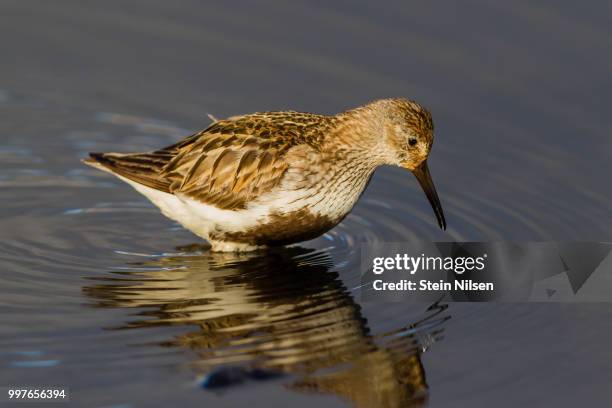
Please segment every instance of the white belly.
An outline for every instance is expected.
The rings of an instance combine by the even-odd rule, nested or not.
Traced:
[[[306,207],[313,214],[340,220],[350,211],[367,184],[368,179],[358,180],[357,185],[349,183],[343,183],[336,187],[332,186],[311,191],[306,189],[295,189],[294,185],[284,184],[270,193],[259,197],[243,209],[235,210],[225,210],[184,196],[167,193],[139,184],[123,177],[118,177],[129,184],[146,197],[161,210],[163,214],[212,244],[213,250],[222,251],[250,250],[256,248],[252,245],[227,242],[216,242],[210,238],[211,231],[238,232],[248,230],[262,224],[266,224],[271,214],[285,214],[300,210]]]
[[[220,227],[224,229],[237,230],[248,228],[256,224],[257,220],[261,215],[253,211],[245,210],[241,211],[225,210],[185,197],[181,197],[173,194],[163,192],[143,185],[122,177],[119,177],[140,193],[149,199],[152,203],[156,205],[165,216],[179,223],[183,226],[197,235],[207,240],[209,239],[209,232],[214,229]]]

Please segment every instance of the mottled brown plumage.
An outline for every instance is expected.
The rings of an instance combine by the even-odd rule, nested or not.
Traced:
[[[433,123],[429,112],[416,103],[403,99],[386,99],[333,116],[294,112],[268,112],[237,116],[215,122],[204,130],[168,147],[148,153],[125,154],[115,153],[93,153],[86,163],[118,175],[151,199],[163,212],[213,243],[237,243],[249,248],[265,245],[286,244],[315,237],[336,225],[348,212],[363,190],[376,167],[385,164],[402,166],[414,172],[426,191],[442,227],[445,223],[425,162],[433,142]],[[201,217],[207,222],[201,227],[197,226],[196,217]],[[234,223],[231,214],[244,217]]]
[[[333,117],[288,111],[284,112],[269,112],[238,116],[216,122],[204,130],[168,147],[149,153],[123,154],[92,154],[94,160],[120,175],[152,188],[172,194],[180,193],[223,209],[244,208],[248,201],[272,189],[278,184],[288,167],[285,156],[290,147],[303,144],[315,150],[320,150],[326,134],[335,121]]]

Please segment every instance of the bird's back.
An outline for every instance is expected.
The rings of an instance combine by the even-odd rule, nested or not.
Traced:
[[[167,147],[152,152],[128,154],[114,153],[92,153],[85,163],[107,171],[128,180],[165,193],[185,196],[222,209],[235,209],[244,208],[248,202],[269,191],[279,184],[289,165],[285,157],[290,148],[305,144],[315,150],[319,149],[333,124],[333,117],[288,111],[259,113],[234,117],[216,122],[204,130]]]

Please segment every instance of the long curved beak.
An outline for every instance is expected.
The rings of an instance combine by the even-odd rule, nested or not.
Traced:
[[[427,165],[427,161],[423,161],[420,166],[412,171],[426,195],[432,207],[437,219],[439,225],[442,230],[446,230],[446,223],[443,211],[437,192]]]

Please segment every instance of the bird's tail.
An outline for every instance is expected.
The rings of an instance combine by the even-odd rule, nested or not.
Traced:
[[[168,163],[169,159],[168,157],[158,152],[148,153],[124,154],[118,153],[97,153],[89,153],[90,157],[82,160],[83,163],[98,169],[130,180],[164,192],[170,192],[171,181],[165,177],[162,171],[164,166]]]

